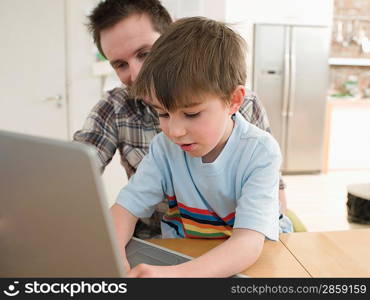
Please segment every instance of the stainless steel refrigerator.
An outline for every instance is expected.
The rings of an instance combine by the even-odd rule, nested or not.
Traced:
[[[267,111],[274,137],[279,142],[284,159],[282,169],[283,173],[304,173],[321,172],[322,166],[324,122],[328,84],[328,60],[330,40],[330,31],[329,27],[315,26],[287,25],[256,24],[254,29],[254,45],[253,88],[264,105]]]

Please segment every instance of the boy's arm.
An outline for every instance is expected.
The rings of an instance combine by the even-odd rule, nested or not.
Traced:
[[[136,173],[130,179],[127,185],[121,189],[117,198],[116,203],[111,207],[111,212],[121,255],[125,266],[128,272],[130,269],[126,256],[125,247],[133,235],[136,223],[139,217],[144,218],[150,217],[153,213],[155,206],[162,201],[164,196],[163,185],[163,173],[167,169],[163,166],[167,165],[162,161],[163,155],[161,156],[161,149],[158,150],[158,139],[161,135],[154,138],[150,146],[149,152],[144,158],[139,165]]]
[[[276,141],[269,135],[263,135],[261,142],[257,144],[249,163],[245,167],[245,181],[243,181],[241,196],[237,199],[233,232],[230,238],[222,244],[190,262],[175,266],[157,267],[144,265],[140,265],[134,268],[128,275],[132,277],[227,277],[238,273],[252,265],[258,258],[262,250],[265,237],[274,240],[278,240],[279,225],[278,198],[278,188],[279,170],[281,163],[281,157],[279,147]]]
[[[126,255],[125,248],[127,244],[133,235],[136,223],[138,218],[132,214],[126,209],[120,205],[114,204],[110,209],[113,220],[117,241],[118,241],[119,251],[123,260],[124,266],[127,272],[131,269],[127,259]]]
[[[139,265],[133,269],[128,275],[130,277],[229,277],[241,272],[251,266],[260,256],[265,238],[263,234],[253,230],[237,228],[233,230],[231,237],[223,243],[197,258],[188,262],[179,265],[171,266],[152,266],[144,264]]]

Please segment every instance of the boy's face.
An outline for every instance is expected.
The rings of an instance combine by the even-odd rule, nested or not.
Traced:
[[[154,30],[151,22],[149,18],[146,14],[132,14],[122,20],[115,25],[100,32],[100,41],[102,49],[106,57],[114,69],[121,82],[127,86],[131,86],[138,74],[147,55],[155,42],[161,34]]]
[[[179,109],[173,112],[166,112],[155,99],[151,104],[158,112],[162,132],[175,144],[176,144],[184,151],[195,157],[202,157],[204,162],[211,162],[217,158],[232,131],[233,123],[231,116],[235,111],[231,106],[224,103],[220,98],[213,96],[205,96],[200,102],[185,108]]]

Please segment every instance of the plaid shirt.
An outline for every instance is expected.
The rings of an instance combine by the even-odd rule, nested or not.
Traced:
[[[158,116],[154,110],[142,100],[130,98],[125,88],[117,88],[108,92],[105,98],[97,103],[90,113],[82,129],[75,133],[73,139],[76,141],[92,145],[98,150],[98,154],[102,164],[102,171],[111,160],[118,148],[121,159],[121,163],[124,167],[128,176],[131,177],[135,172],[139,164],[148,151],[150,142],[154,136],[160,132]],[[267,116],[262,104],[258,100],[256,95],[248,91],[244,101],[239,111],[245,118],[249,122],[264,130],[271,132]],[[167,209],[167,203],[164,201],[156,207],[156,211],[150,219],[142,219],[135,228],[135,235],[141,238],[148,238],[155,237],[160,234],[160,221],[164,213]],[[284,183],[280,179],[280,189],[284,189]]]

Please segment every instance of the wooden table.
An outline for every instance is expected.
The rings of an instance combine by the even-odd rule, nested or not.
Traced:
[[[282,234],[279,242],[266,241],[261,255],[257,262],[242,273],[251,277],[361,277],[370,277],[370,229],[357,229],[356,230],[325,232],[309,232]],[[148,241],[173,250],[193,257],[197,257],[223,242],[223,240],[179,239],[157,239]]]
[[[252,266],[243,272],[242,273],[251,277],[311,277],[308,273],[299,263],[295,258],[281,242],[266,241],[261,255],[257,262]],[[154,239],[148,241],[170,249],[193,257],[197,257],[222,243],[225,240],[187,239]]]
[[[280,235],[280,240],[302,265],[312,277],[370,277],[370,229],[356,229],[356,230],[324,232],[311,232],[284,234]]]

